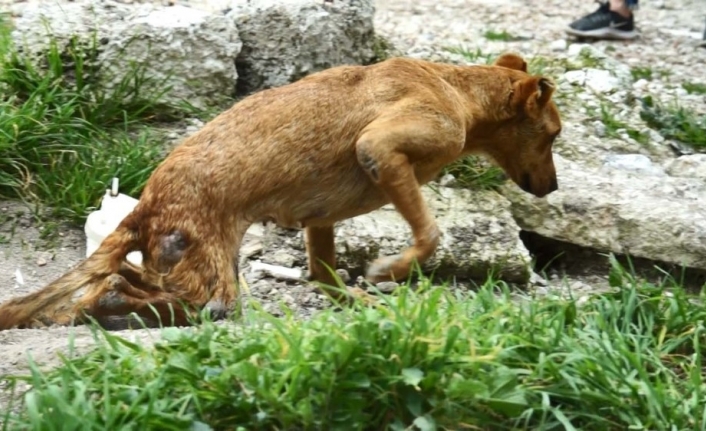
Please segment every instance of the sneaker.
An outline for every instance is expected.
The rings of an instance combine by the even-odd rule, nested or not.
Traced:
[[[566,33],[576,36],[588,38],[609,39],[635,39],[638,35],[634,28],[634,19],[632,13],[629,17],[625,17],[616,12],[610,10],[609,2],[602,3],[599,1],[600,5],[597,10],[571,23],[566,29]]]

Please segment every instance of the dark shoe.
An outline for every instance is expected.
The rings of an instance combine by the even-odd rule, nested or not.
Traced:
[[[571,23],[565,31],[569,34],[587,38],[610,39],[635,39],[638,35],[634,28],[634,19],[632,14],[627,18],[609,9],[609,2],[601,3],[599,1],[600,5],[597,10]]]

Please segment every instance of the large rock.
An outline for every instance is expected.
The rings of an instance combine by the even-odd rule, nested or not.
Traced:
[[[527,283],[532,273],[529,253],[519,238],[520,229],[511,216],[509,200],[494,192],[472,191],[438,186],[438,194],[428,187],[423,187],[423,193],[436,219],[442,234],[441,242],[435,254],[422,268],[428,276],[433,272],[444,279],[484,281],[492,269],[495,276],[508,282]],[[347,270],[352,276],[363,275],[370,262],[381,256],[398,254],[411,244],[411,231],[407,223],[397,212],[392,205],[386,205],[379,210],[337,223],[335,231],[337,268]],[[307,269],[303,231],[281,229],[271,224],[267,229],[256,223],[248,231],[241,252],[241,264],[245,265],[248,260],[289,268]]]
[[[706,200],[706,183],[699,177],[669,177],[658,169],[628,169],[611,161],[601,168],[594,168],[572,162],[555,154],[559,190],[542,199],[531,198],[512,183],[505,184],[503,192],[512,202],[512,214],[523,229],[551,238],[603,251],[630,255],[695,268],[706,269],[706,212],[703,207]]]
[[[427,273],[431,272],[443,278],[471,279],[484,280],[492,269],[496,275],[509,282],[526,283],[531,275],[530,256],[519,238],[520,229],[512,217],[507,200],[495,192],[476,191],[439,187],[435,191],[425,186],[423,192],[442,232],[441,242],[435,254],[422,268]],[[354,272],[362,272],[372,260],[380,256],[397,254],[409,245],[412,237],[409,226],[391,204],[379,210],[344,221],[336,229],[336,238],[338,266]]]
[[[160,7],[149,4],[127,5],[115,2],[83,0],[74,2],[27,3],[14,23],[13,39],[22,49],[38,58],[48,51],[50,40],[55,40],[62,51],[66,49],[71,38],[76,36],[83,46],[90,46],[93,36],[99,41],[97,58],[88,60],[91,64],[100,64],[99,77],[105,87],[115,86],[130,72],[132,62],[143,67],[145,73],[157,82],[165,80],[172,88],[165,100],[173,102],[184,99],[197,106],[218,104],[233,93],[237,76],[234,60],[242,47],[235,24],[224,16],[182,6]]]
[[[373,25],[374,6],[372,0],[338,0],[328,3],[316,0],[235,0],[227,15],[238,27],[243,46],[236,63],[240,77],[238,84],[238,92],[243,95],[257,90],[284,85],[313,72],[344,64],[365,64],[373,59],[374,30]]]

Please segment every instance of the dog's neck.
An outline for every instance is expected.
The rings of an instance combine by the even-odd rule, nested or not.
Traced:
[[[484,147],[492,144],[492,136],[509,120],[514,116],[509,105],[512,93],[512,83],[516,77],[504,70],[500,74],[496,67],[488,66],[459,66],[439,64],[442,78],[456,90],[460,103],[463,107],[466,126],[466,145],[464,152],[468,153],[479,152],[484,152]]]

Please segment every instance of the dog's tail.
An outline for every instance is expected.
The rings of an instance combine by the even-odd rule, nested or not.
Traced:
[[[85,288],[89,288],[91,284],[103,279],[109,274],[117,272],[126,255],[137,247],[137,232],[130,228],[123,222],[114,232],[107,236],[96,251],[77,266],[40,290],[22,297],[12,299],[0,305],[0,330],[56,324],[65,325],[71,324],[74,318],[74,304],[81,296]]]

